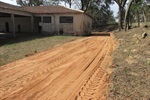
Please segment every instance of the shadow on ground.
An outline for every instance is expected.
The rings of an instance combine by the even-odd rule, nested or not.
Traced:
[[[37,33],[39,34],[35,33],[37,34],[30,33],[26,33],[18,34],[20,33],[16,34],[16,36],[15,38],[13,34],[3,33],[1,33],[0,36],[0,46],[6,45],[9,44],[20,43],[21,42],[30,41],[36,39],[38,39],[46,37],[47,36]],[[106,32],[91,32],[93,33],[89,36],[110,36],[110,33]]]
[[[37,39],[44,38],[45,36],[41,34],[26,33],[20,34],[16,34],[16,37],[14,37],[14,35],[6,33],[2,33],[4,34],[0,34],[0,46],[1,46],[9,44],[18,43],[32,40]]]
[[[92,32],[91,36],[110,36],[110,33],[106,32]]]

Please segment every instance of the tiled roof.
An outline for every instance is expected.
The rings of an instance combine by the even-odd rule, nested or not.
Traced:
[[[53,5],[49,6],[32,6],[24,7],[16,6],[9,4],[1,2],[0,3],[0,8],[7,9],[15,10],[19,11],[23,11],[32,13],[37,14],[57,14],[72,13],[76,14],[80,13],[84,13],[84,12],[80,10],[76,10],[68,8],[61,6],[51,6]]]
[[[0,8],[7,9],[15,10],[22,11],[23,11],[22,7],[16,6],[2,2],[0,0]]]
[[[43,14],[57,14],[72,13],[76,14],[80,13],[84,13],[84,12],[80,10],[76,10],[68,8],[61,6],[54,6],[50,5],[52,6],[37,6],[23,7],[25,11],[32,12],[30,13]]]
[[[53,5],[49,6],[32,6],[24,7],[16,6],[9,4],[1,2],[0,3],[0,8],[13,10],[27,12],[27,13],[40,14],[78,14],[83,13],[92,18],[91,16],[86,13],[83,12],[85,11],[79,10],[78,10],[67,8],[63,6],[51,6]]]

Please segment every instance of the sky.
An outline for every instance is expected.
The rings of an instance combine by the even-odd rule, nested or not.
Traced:
[[[118,16],[117,15],[118,9],[118,7],[116,3],[112,5],[111,4],[111,9],[112,9],[114,13],[114,17]],[[5,2],[10,4],[17,5],[16,0],[0,0],[0,1]]]
[[[115,2],[112,6],[111,4],[111,10],[113,11],[114,15],[114,17],[117,17],[118,10],[118,6]]]

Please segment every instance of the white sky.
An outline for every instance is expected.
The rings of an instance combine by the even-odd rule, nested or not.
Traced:
[[[118,10],[118,6],[115,1],[113,5],[111,5],[111,8],[114,13],[114,17],[117,17]]]
[[[16,0],[0,0],[0,1],[8,3],[15,5],[17,5]]]
[[[117,4],[115,2],[115,4],[111,6],[112,11],[113,10],[115,18],[117,16],[118,8]],[[17,5],[16,0],[0,0],[0,1],[5,2],[10,4]]]

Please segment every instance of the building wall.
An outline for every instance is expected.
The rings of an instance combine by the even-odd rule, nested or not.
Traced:
[[[91,34],[92,26],[92,18],[86,15],[86,14],[82,15],[84,16],[83,21],[83,31],[84,35],[90,35]]]
[[[39,15],[36,17],[41,17],[41,21],[39,22],[39,26],[41,26],[41,29],[42,33],[47,34],[54,33],[54,20],[53,16],[49,15]],[[51,17],[51,23],[43,23],[43,17]]]
[[[55,15],[56,29],[58,32],[62,29],[63,29],[64,33],[67,34],[79,35],[80,34],[83,32],[82,27],[82,17],[83,19],[82,14],[58,14],[60,15]],[[60,23],[60,16],[73,16],[73,23]]]
[[[9,31],[12,31],[11,23],[12,25],[11,20],[9,17],[3,18],[5,17],[1,17],[0,20],[0,32],[6,32],[6,30],[5,23],[8,22],[9,24]]]
[[[16,19],[15,17],[15,22],[16,32],[19,32],[18,29],[18,25],[20,25],[20,32],[27,32],[31,32],[31,18],[29,17],[21,17],[19,18],[18,16]]]
[[[41,21],[41,17],[34,17],[34,32],[37,33],[41,33],[41,26],[40,28],[39,24]]]
[[[17,33],[19,30],[18,29],[18,25],[20,25],[20,33],[21,32],[31,32],[31,18],[29,17],[15,17],[15,29]],[[6,30],[5,23],[8,22],[9,24],[9,32],[12,32],[12,25],[11,18],[9,17],[0,17],[0,31],[2,32],[6,32]]]
[[[83,14],[78,14],[75,16],[74,23],[74,29],[75,35],[83,35]]]
[[[51,23],[42,23],[43,21],[40,21],[42,22],[38,25],[42,26],[42,29],[43,33],[47,33],[52,34],[52,33],[59,34],[61,33],[59,32],[63,30],[63,33],[66,35],[86,35],[90,33],[91,32],[92,20],[90,17],[84,14],[56,14],[52,15],[36,15],[38,16],[42,16],[42,20],[43,20],[43,17],[48,16],[46,17],[51,16]],[[60,16],[73,16],[73,23],[60,23]]]
[[[34,18],[34,32],[40,32],[39,29],[41,25],[42,32],[47,34],[60,34],[60,33],[63,29],[63,34],[68,35],[86,35],[90,34],[91,30],[92,23],[92,19],[88,16],[85,14],[57,14],[53,15],[36,15]],[[15,16],[15,28],[16,32],[23,32],[21,33],[32,32],[31,25],[31,17],[21,17]],[[0,31],[2,32],[6,32],[6,28],[5,23],[8,22],[9,24],[9,32],[12,32],[12,26],[11,17],[0,17]],[[60,23],[60,16],[73,16],[73,23]],[[51,23],[42,23],[43,21],[43,17],[45,17],[46,16],[50,16],[51,18]],[[20,27],[20,31],[19,31],[19,27]]]

